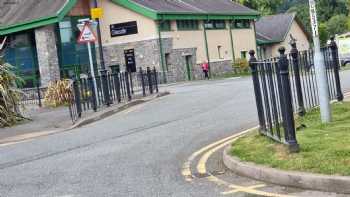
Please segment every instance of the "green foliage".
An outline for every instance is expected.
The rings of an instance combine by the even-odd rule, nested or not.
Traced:
[[[20,92],[16,87],[16,82],[21,82],[21,78],[20,80],[12,71],[13,67],[10,65],[4,62],[0,59],[0,128],[3,127],[10,126],[14,124],[19,120],[22,119],[17,109],[19,100]]]
[[[324,34],[320,36],[327,36],[328,39],[331,35],[343,33],[349,30],[349,26],[347,25],[348,21],[348,17],[350,5],[350,0],[317,0],[317,9],[319,24],[319,31]],[[309,13],[309,8],[308,1],[298,0],[285,0],[285,3],[280,7],[283,8],[279,11],[296,12],[297,16],[301,21],[309,32],[311,32],[310,18]],[[323,44],[328,40],[324,38],[320,38]]]
[[[327,43],[328,38],[329,40],[329,32],[327,30],[327,25],[325,23],[321,23],[319,26],[319,34],[320,38],[321,46],[325,46]]]
[[[262,14],[267,15],[275,13],[282,4],[283,2],[283,0],[233,0],[235,1],[246,6],[257,10],[261,12]]]
[[[327,27],[327,31],[329,35],[332,35],[344,33],[348,30],[348,18],[344,15],[335,15],[327,21],[326,25]]]
[[[247,60],[243,58],[240,58],[236,59],[234,64],[233,65],[233,69],[234,69],[236,73],[245,73],[249,72],[249,64]]]

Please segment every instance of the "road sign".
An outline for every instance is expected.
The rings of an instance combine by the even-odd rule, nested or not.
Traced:
[[[103,9],[101,8],[93,8],[90,10],[91,14],[91,18],[94,19],[101,18],[103,15]]]
[[[87,43],[94,42],[96,41],[96,37],[94,33],[91,28],[90,24],[89,23],[85,23],[85,24],[82,30],[78,39],[78,43]]]

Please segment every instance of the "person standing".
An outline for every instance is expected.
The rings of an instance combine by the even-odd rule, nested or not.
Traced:
[[[202,70],[204,74],[205,79],[209,79],[209,65],[207,61],[203,61],[202,65],[200,66],[202,66]]]

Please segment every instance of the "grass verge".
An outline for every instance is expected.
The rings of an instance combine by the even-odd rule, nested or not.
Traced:
[[[300,153],[290,154],[285,146],[277,143],[255,132],[241,138],[234,143],[230,153],[244,161],[254,162],[254,163],[284,170],[299,171],[332,175],[350,176],[350,102],[343,103],[334,103],[332,106],[333,122],[328,124],[322,124],[320,121],[320,113],[317,108],[307,113],[306,117],[298,117],[296,121],[297,125],[303,124],[307,127],[297,132],[297,138],[300,145]]]

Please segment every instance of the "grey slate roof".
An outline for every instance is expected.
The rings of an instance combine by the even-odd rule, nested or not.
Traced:
[[[69,0],[14,0],[16,1],[10,0],[0,0],[0,26],[8,26],[20,23],[24,23],[38,19],[57,15],[57,14],[64,6]]]
[[[183,13],[212,14],[252,14],[256,15],[260,13],[252,9],[246,7],[237,3],[233,2],[230,0],[131,0],[133,2],[145,7],[153,10],[160,13]]]
[[[290,29],[291,26],[296,17],[296,13],[284,13],[286,14],[282,14],[267,16],[261,17],[256,23],[256,27],[257,39],[261,41],[270,42],[282,42],[285,38]]]

